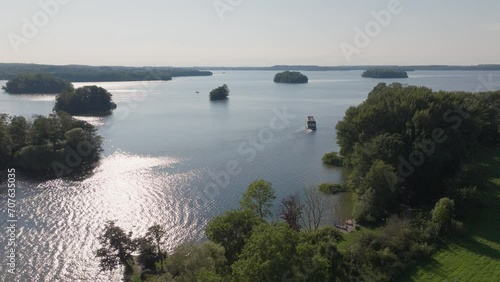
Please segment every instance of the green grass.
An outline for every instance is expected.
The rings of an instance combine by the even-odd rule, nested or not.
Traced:
[[[337,247],[338,249],[341,253],[345,253],[345,251],[347,251],[348,246],[350,246],[355,239],[361,236],[364,231],[368,229],[367,228],[359,226],[358,225],[359,229],[352,232],[347,233],[343,234],[342,240],[339,243]]]
[[[476,178],[478,185],[481,189],[481,199],[484,205],[481,209],[473,210],[465,221],[465,234],[459,238],[454,240],[433,254],[432,257],[413,268],[404,281],[500,281],[500,224],[497,219],[500,214],[500,147],[483,153],[478,157],[479,167],[479,173]]]

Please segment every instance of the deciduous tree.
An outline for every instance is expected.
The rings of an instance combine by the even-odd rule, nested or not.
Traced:
[[[304,207],[303,212],[301,218],[302,225],[309,231],[319,228],[321,221],[324,217],[327,212],[331,209],[330,202],[327,196],[323,195],[318,188],[313,186],[305,187],[304,194]]]
[[[101,248],[96,251],[96,257],[100,259],[100,266],[102,271],[112,271],[120,264],[126,267],[130,267],[130,261],[132,257],[132,252],[136,249],[132,239],[132,232],[127,233],[121,228],[115,225],[115,221],[108,221],[105,225],[103,233],[98,238]]]
[[[238,256],[243,248],[246,240],[251,236],[252,229],[263,221],[250,210],[230,210],[224,214],[216,217],[209,222],[205,230],[207,238],[214,242],[219,244],[225,248],[225,255],[229,263],[232,263],[237,260]]]
[[[272,216],[271,208],[276,197],[271,183],[261,179],[255,181],[249,185],[240,202],[242,209],[246,209],[251,210],[262,219]]]

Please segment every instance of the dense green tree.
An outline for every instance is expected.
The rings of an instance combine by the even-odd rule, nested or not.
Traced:
[[[149,227],[146,233],[145,238],[149,241],[153,241],[156,248],[156,255],[158,260],[163,268],[163,261],[166,256],[166,251],[162,251],[162,245],[165,239],[166,233],[166,231],[164,227],[158,224],[154,224],[153,226]]]
[[[363,104],[348,109],[345,118],[337,124],[337,138],[344,164],[352,169],[347,184],[356,194],[354,215],[358,222],[383,220],[404,208],[418,205],[420,209],[411,209],[404,212],[410,219],[389,218],[386,224],[375,229],[365,229],[348,243],[344,255],[344,269],[341,280],[352,281],[397,281],[401,274],[416,261],[432,252],[436,239],[450,235],[451,231],[461,231],[463,225],[453,218],[456,207],[466,208],[470,199],[475,197],[477,187],[467,185],[466,180],[471,173],[469,168],[473,163],[472,155],[481,147],[499,143],[500,92],[476,93],[433,91],[425,87],[405,86],[398,84],[387,85],[382,83],[376,86]],[[436,204],[429,217],[426,208],[438,198],[442,198]],[[454,200],[442,197],[447,194],[461,204],[456,206]]]
[[[356,201],[354,209],[354,215],[357,221],[375,221],[382,218],[395,208],[396,204],[396,197],[397,193],[396,188],[396,182],[397,178],[395,170],[392,166],[386,164],[382,161],[376,161],[364,177],[356,191],[359,196],[360,194],[358,201]]]
[[[373,163],[379,160],[383,161],[388,164],[393,164],[398,162],[398,158],[404,146],[401,136],[398,134],[392,134],[387,133],[378,135],[366,142],[357,144],[354,146],[352,156],[349,161],[353,169],[350,185],[353,190],[359,186],[364,174],[368,173]]]
[[[275,75],[274,80],[275,83],[289,83],[293,84],[302,83],[308,83],[308,77],[299,72],[284,71]]]
[[[62,92],[69,89],[73,89],[72,84],[68,81],[58,78],[48,72],[43,74],[39,73],[40,74],[21,74],[13,78],[7,82],[6,86],[3,86],[2,89],[9,93],[14,94],[53,94]]]
[[[244,194],[240,203],[242,209],[246,209],[251,210],[262,219],[272,216],[271,208],[276,197],[271,183],[261,179],[255,181],[251,183]]]
[[[293,275],[292,270],[296,253],[295,247],[298,241],[298,233],[290,229],[287,224],[269,224],[265,223],[260,225],[253,231],[251,236],[245,245],[239,259],[232,265],[233,277],[234,281],[248,282],[259,281],[265,282],[268,281],[281,281]]]
[[[0,166],[1,168],[5,167],[10,163],[12,152],[13,143],[11,136],[9,132],[8,121],[8,116],[6,115],[0,115]]]
[[[227,85],[225,83],[224,85],[217,88],[211,91],[209,95],[210,100],[225,100],[228,98],[230,91]]]
[[[58,140],[62,138],[60,128],[58,124],[56,119],[52,116],[46,116],[38,115],[34,117],[33,124],[28,136],[29,140],[29,144],[34,146],[41,145],[45,145],[51,143],[53,143]]]
[[[134,245],[136,246],[138,254],[137,259],[138,263],[144,268],[152,271],[156,271],[156,262],[159,261],[156,246],[152,239],[145,236],[134,239]]]
[[[56,97],[56,102],[54,107],[54,111],[64,111],[73,115],[98,115],[109,114],[112,110],[116,108],[116,104],[112,102],[112,94],[105,89],[94,85],[95,86],[86,86],[73,90],[65,91]]]
[[[76,147],[78,144],[78,143],[86,140],[86,136],[84,130],[81,128],[75,128],[65,132],[65,138],[68,146]]]
[[[342,256],[337,249],[337,243],[341,240],[342,236],[338,230],[330,226],[326,226],[312,231],[300,232],[299,241],[296,247],[296,263],[293,272],[293,277],[298,281],[335,281],[340,276],[342,260]]]
[[[165,239],[166,231],[162,225],[155,224],[149,227],[145,235],[145,236],[134,239],[135,244],[137,247],[139,253],[138,258],[138,262],[143,265],[145,269],[156,271],[156,263],[159,262],[162,270],[163,270],[164,259],[166,258],[166,251],[162,250],[162,245]]]
[[[262,220],[255,215],[253,211],[247,210],[230,210],[224,214],[216,217],[209,222],[205,231],[208,239],[223,246],[225,250],[225,255],[229,263],[232,263],[237,260],[238,256],[245,245],[245,241],[249,238],[254,227],[262,223]]]
[[[96,257],[100,259],[100,263],[101,271],[113,271],[119,264],[129,269],[132,257],[132,252],[136,249],[133,241],[131,232],[127,234],[123,229],[115,225],[115,221],[108,221],[105,226],[103,233],[98,238],[101,246],[102,247],[95,252]]]
[[[375,189],[370,187],[361,195],[357,195],[357,199],[354,206],[353,213],[353,217],[357,220],[363,222],[363,221],[368,222],[374,222],[380,219],[375,217],[375,213],[376,214],[380,213],[380,209],[377,208],[377,198]]]
[[[34,171],[51,171],[53,162],[64,163],[64,150],[56,150],[54,145],[49,143],[42,145],[31,145],[24,147],[15,153],[14,158],[14,165],[23,169]]]
[[[28,131],[30,127],[30,126],[25,118],[21,116],[15,116],[11,118],[9,128],[9,133],[12,139],[13,145],[12,151],[14,151],[14,152],[27,145],[28,139]]]
[[[356,107],[352,107],[347,110],[344,119],[337,124],[337,139],[344,164],[352,168],[348,183],[349,187],[357,192],[358,198],[367,200],[374,195],[377,205],[369,205],[377,209],[380,190],[375,187],[371,194],[366,196],[361,195],[367,190],[366,177],[375,162],[382,161],[397,171],[397,178],[395,182],[396,202],[405,205],[427,204],[450,192],[446,182],[453,177],[471,160],[471,156],[476,148],[500,141],[499,126],[500,107],[491,106],[500,104],[500,92],[477,93],[449,92],[433,92],[430,88],[394,84],[388,85],[381,83],[371,91],[366,101]]]

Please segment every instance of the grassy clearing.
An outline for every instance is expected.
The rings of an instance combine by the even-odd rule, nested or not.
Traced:
[[[500,215],[500,147],[483,153],[478,159],[480,167],[480,171],[476,178],[482,190],[481,199],[484,204],[483,208],[471,211],[470,215],[465,221],[465,227],[466,231],[464,236],[450,243],[438,251],[429,259],[414,267],[404,281],[500,281],[500,224],[498,224],[498,215]]]
[[[362,233],[367,229],[364,227],[359,226],[358,229],[352,232],[347,233],[343,234],[342,240],[339,243],[337,247],[340,252],[343,253],[347,250],[348,246],[350,246],[354,240],[362,235]]]

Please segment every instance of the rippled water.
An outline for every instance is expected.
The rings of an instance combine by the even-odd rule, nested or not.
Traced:
[[[184,241],[204,239],[204,226],[212,217],[237,206],[241,195],[250,182],[259,177],[271,181],[279,199],[290,194],[299,193],[307,185],[340,181],[346,172],[321,164],[321,156],[329,151],[338,149],[335,140],[335,125],[343,116],[346,109],[365,100],[368,93],[380,80],[362,79],[359,71],[337,72],[303,72],[311,78],[308,85],[285,85],[272,83],[274,72],[258,71],[239,72],[230,71],[225,73],[218,72],[212,77],[179,78],[168,82],[126,82],[97,84],[110,90],[119,108],[109,117],[87,117],[83,119],[97,126],[105,138],[103,159],[92,175],[81,181],[58,180],[39,182],[27,180],[18,172],[17,210],[18,214],[17,259],[18,281],[119,281],[121,276],[118,272],[112,275],[100,274],[93,252],[98,246],[97,238],[106,220],[118,220],[118,225],[142,236],[149,225],[159,223],[167,227],[169,251]],[[447,90],[481,91],[499,89],[500,72],[419,72],[409,72],[410,78],[405,80],[386,80]],[[27,116],[51,113],[54,95],[37,95],[17,96],[0,93],[0,112]],[[331,197],[334,209],[326,224],[347,217],[351,211],[349,194]],[[226,82],[231,90],[229,102],[209,103],[208,91]],[[319,129],[315,132],[304,130],[304,120],[306,115],[315,115]],[[5,182],[2,178],[1,212],[2,232],[6,229]],[[7,241],[4,235],[0,236],[0,247],[5,248]],[[9,280],[2,263],[1,277]],[[283,118],[283,110],[295,118]],[[279,211],[277,202],[274,211]]]

